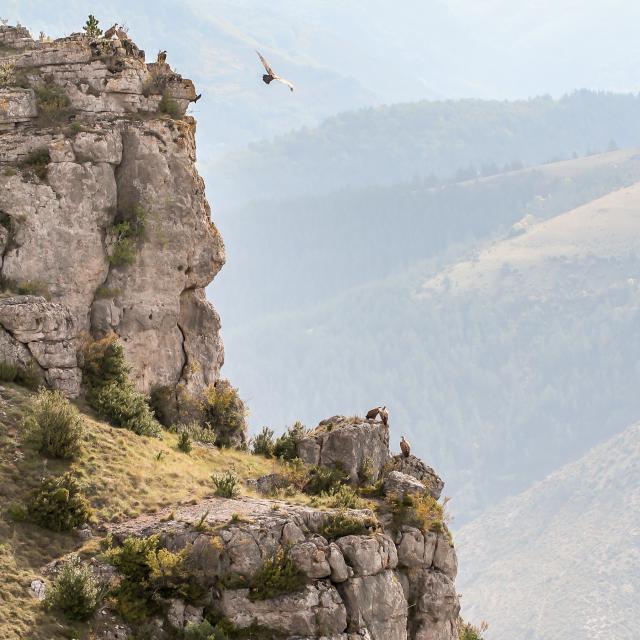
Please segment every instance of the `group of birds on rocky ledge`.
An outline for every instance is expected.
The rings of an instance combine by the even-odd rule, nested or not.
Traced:
[[[377,406],[368,411],[366,415],[366,419],[375,421],[379,417],[384,425],[388,426],[389,413],[385,406]],[[404,457],[409,457],[410,453],[410,444],[403,435],[400,442],[400,448]]]

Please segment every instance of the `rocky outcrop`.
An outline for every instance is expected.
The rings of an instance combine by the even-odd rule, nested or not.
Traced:
[[[444,486],[444,482],[432,468],[428,466],[420,459],[413,455],[405,456],[401,454],[392,457],[390,461],[390,468],[403,474],[414,477],[424,485],[431,496],[435,499],[439,499]]]
[[[24,314],[10,318],[8,313],[36,303],[17,300],[1,318],[3,329],[28,349],[50,384],[76,396],[80,381],[74,355],[78,337],[88,333],[98,338],[112,331],[120,337],[137,386],[146,393],[156,386],[180,386],[193,393],[217,381],[223,358],[219,318],[203,293],[224,262],[223,242],[211,221],[203,183],[195,168],[195,120],[183,114],[196,93],[193,85],[162,63],[145,64],[143,55],[132,42],[93,40],[80,34],[50,42],[32,40],[25,28],[0,26],[1,61],[12,66],[15,86],[0,87],[0,169],[1,277],[6,289],[34,282],[51,297],[44,315],[61,314],[68,320],[63,338],[22,341],[18,336],[24,328],[17,325]],[[4,357],[20,363],[29,355],[5,336],[2,340]]]
[[[334,416],[334,417],[321,421],[317,427],[298,442],[297,447],[298,456],[308,464],[339,468],[348,473],[352,483],[357,484],[365,475],[368,481],[375,481],[381,476],[383,468],[389,457],[389,427],[381,422],[357,417]]]
[[[457,640],[457,619],[459,605],[454,583],[457,567],[455,552],[446,531],[425,533],[413,527],[403,527],[396,532],[384,533],[379,527],[329,540],[323,535],[325,525],[334,512],[261,499],[227,499],[214,498],[195,506],[186,506],[174,511],[169,521],[164,513],[144,516],[108,529],[115,539],[121,541],[131,535],[143,537],[158,533],[163,545],[173,551],[187,549],[189,567],[209,596],[203,605],[233,623],[239,629],[259,623],[286,638],[369,638],[373,640]],[[285,549],[304,576],[304,583],[292,591],[264,600],[251,599],[248,587],[267,559],[273,558],[279,549]],[[369,522],[374,515],[367,510],[349,510],[348,515]],[[184,605],[172,603],[169,614],[177,620],[185,610]],[[229,576],[233,576],[237,586],[227,587]],[[189,610],[192,618],[198,611]]]

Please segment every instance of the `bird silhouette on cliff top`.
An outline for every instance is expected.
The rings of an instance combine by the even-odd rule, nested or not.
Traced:
[[[294,85],[289,81],[281,77],[275,73],[270,65],[266,59],[256,49],[256,53],[257,53],[267,73],[262,76],[263,81],[267,84],[273,81],[281,82],[282,83],[289,87],[290,91],[294,92]]]

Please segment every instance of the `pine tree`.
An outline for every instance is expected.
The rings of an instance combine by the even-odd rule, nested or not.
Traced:
[[[99,22],[94,15],[90,14],[86,23],[83,29],[87,35],[93,38],[96,38],[101,36],[103,32],[99,27]]]

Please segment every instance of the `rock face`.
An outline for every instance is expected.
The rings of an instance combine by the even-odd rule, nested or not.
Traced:
[[[413,455],[406,457],[401,454],[392,457],[390,462],[392,469],[406,475],[414,477],[422,483],[433,498],[439,499],[444,486],[444,482],[431,467],[427,466],[422,460]]]
[[[446,532],[426,532],[405,525],[395,532],[384,533],[379,530],[341,536],[332,541],[323,536],[323,527],[333,512],[260,499],[231,499],[213,498],[195,506],[186,506],[174,511],[169,521],[163,513],[145,516],[109,528],[115,539],[121,541],[131,535],[143,537],[158,533],[163,545],[173,551],[188,548],[188,562],[194,575],[210,596],[206,605],[241,629],[260,623],[287,639],[316,638],[343,640],[366,638],[373,640],[457,640],[458,599],[454,584],[457,568],[454,549]],[[272,558],[279,549],[287,549],[305,579],[299,588],[266,600],[252,600],[248,586],[266,560]],[[173,626],[185,625],[187,619],[198,619],[201,610],[188,610],[184,603],[172,601],[166,614]],[[349,510],[349,516],[371,518],[371,512]],[[222,587],[227,576],[234,576],[237,587]]]
[[[167,64],[145,64],[143,55],[131,41],[96,41],[79,34],[51,42],[33,41],[24,28],[0,26],[1,61],[14,67],[15,86],[0,87],[0,273],[5,290],[21,291],[27,284],[47,292],[51,302],[16,297],[2,306],[0,323],[5,333],[0,338],[4,357],[22,365],[32,360],[50,384],[73,396],[79,391],[80,377],[76,361],[77,338],[86,333],[98,338],[112,331],[120,337],[137,386],[146,393],[156,386],[179,385],[194,393],[217,380],[223,359],[219,317],[205,298],[204,290],[224,263],[224,250],[221,238],[211,221],[203,183],[195,168],[195,120],[183,114],[196,93],[192,83],[173,72]],[[36,316],[42,325],[56,325],[64,317],[64,330],[31,339],[27,335]],[[38,154],[44,164],[38,170],[33,153]]]
[[[319,423],[317,428],[298,443],[298,455],[304,462],[315,465],[340,468],[349,474],[352,483],[357,484],[363,476],[368,476],[368,480],[375,481],[381,476],[383,468],[389,457],[389,428],[381,422],[357,417],[334,416]]]

